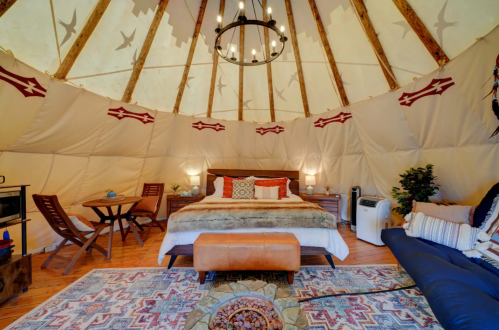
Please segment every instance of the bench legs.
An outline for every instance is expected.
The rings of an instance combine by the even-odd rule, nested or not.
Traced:
[[[199,280],[200,284],[204,284],[205,282],[206,276],[206,272],[204,271],[199,271]]]
[[[335,268],[335,266],[333,261],[331,255],[325,255],[326,258],[329,263],[334,270]]]
[[[293,284],[294,280],[294,276],[295,272],[293,271],[288,271],[287,274],[288,272],[287,276],[288,274],[288,282],[289,284]]]

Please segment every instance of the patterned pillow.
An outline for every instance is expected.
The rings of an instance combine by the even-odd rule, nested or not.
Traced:
[[[253,199],[254,197],[254,180],[234,180],[233,183],[233,188],[232,199]]]
[[[288,179],[287,178],[284,178],[280,179],[276,179],[260,180],[256,180],[255,182],[255,186],[262,186],[269,187],[278,186],[279,188],[279,199],[285,198],[289,198],[289,196],[287,196],[287,183]]]
[[[490,245],[490,236],[484,231],[478,228],[471,227],[469,224],[464,224],[456,223],[428,216],[422,213],[412,214],[411,220],[404,225],[407,236],[414,237],[418,237],[462,251],[468,257],[480,258],[482,254],[478,251],[484,251],[488,249]]]
[[[246,180],[243,178],[236,178],[228,177],[224,176],[223,181],[223,198],[232,198],[233,192],[233,181],[236,180]]]
[[[483,259],[488,262],[491,263],[494,267],[499,268],[499,194],[494,199],[491,207],[485,218],[485,219],[480,228],[480,229],[484,230],[487,234],[491,236],[491,246],[487,250],[483,251]]]

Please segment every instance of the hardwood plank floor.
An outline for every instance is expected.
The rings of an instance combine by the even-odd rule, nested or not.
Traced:
[[[133,235],[129,235],[123,243],[119,232],[114,232],[113,239],[112,259],[108,260],[95,249],[90,255],[84,254],[75,264],[71,272],[65,276],[61,274],[78,249],[75,245],[63,247],[59,253],[45,270],[40,268],[49,254],[40,254],[33,256],[33,282],[28,291],[17,295],[0,305],[0,330],[4,328],[48,299],[90,271],[97,268],[122,268],[145,267],[167,267],[169,259],[168,255],[159,266],[157,262],[158,254],[164,235],[158,228],[154,228],[144,246],[140,247]],[[338,228],[341,235],[349,247],[351,253],[343,262],[333,256],[336,265],[397,264],[396,259],[387,247],[378,247],[357,239],[355,233],[350,232],[348,224],[341,224]],[[301,265],[328,265],[327,261],[324,256],[302,256]],[[192,256],[179,256],[173,266],[178,267],[193,267],[193,261]],[[108,234],[98,237],[98,243],[107,249]]]

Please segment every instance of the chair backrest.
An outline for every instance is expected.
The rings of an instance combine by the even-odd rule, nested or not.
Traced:
[[[159,197],[156,205],[156,209],[154,214],[155,218],[159,212],[164,191],[164,188],[165,184],[163,183],[144,183],[143,191],[142,193],[142,197],[158,196]]]
[[[71,234],[78,236],[79,232],[76,228],[63,209],[60,204],[56,195],[42,195],[34,194],[32,196],[35,203],[38,208],[54,231],[60,235],[72,235]]]

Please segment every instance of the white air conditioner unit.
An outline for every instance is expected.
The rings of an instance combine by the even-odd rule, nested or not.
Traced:
[[[391,204],[389,200],[380,198],[366,196],[358,199],[357,204],[357,219],[356,228],[357,238],[378,246],[383,246],[384,244],[381,240],[381,230],[390,227],[391,219]]]

